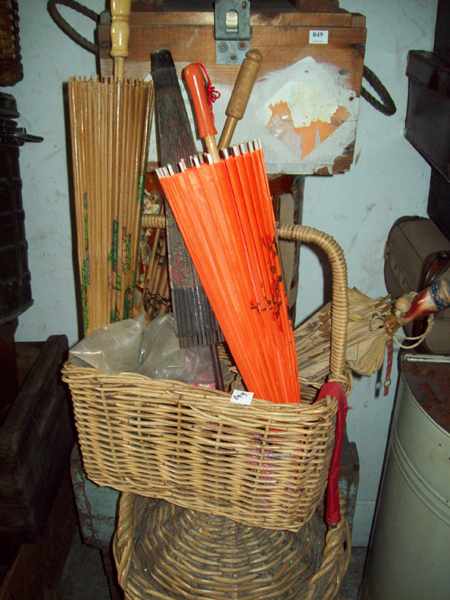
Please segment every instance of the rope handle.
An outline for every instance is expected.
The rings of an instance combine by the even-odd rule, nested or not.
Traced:
[[[346,370],[346,361],[347,329],[349,317],[347,276],[347,267],[343,251],[339,244],[329,235],[314,228],[300,225],[280,226],[277,234],[281,239],[301,242],[318,246],[325,252],[331,265],[333,285],[332,289],[331,312],[331,329],[330,380],[340,382],[347,390],[349,382],[348,374]],[[150,228],[165,228],[166,222],[165,216],[147,216],[143,218],[143,227]]]
[[[99,51],[99,45],[90,41],[75,30],[62,16],[57,7],[57,5],[63,5],[92,20],[97,26],[100,15],[91,9],[78,2],[75,0],[49,0],[47,6],[48,12],[58,27],[70,38],[77,44],[89,52],[97,55]]]
[[[362,77],[368,82],[377,94],[379,99],[376,98],[363,87],[361,85],[361,96],[374,108],[386,116],[393,116],[396,112],[396,105],[389,92],[374,72],[364,64],[363,69],[363,73]]]

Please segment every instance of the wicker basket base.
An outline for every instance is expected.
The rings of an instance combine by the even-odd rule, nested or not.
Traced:
[[[180,508],[163,501],[156,502],[129,493],[122,495],[119,513],[119,522],[114,543],[114,550],[120,584],[125,592],[127,600],[253,600],[331,600],[337,597],[342,579],[348,565],[350,550],[348,525],[344,521],[336,528],[326,533],[321,517],[316,514],[299,532],[273,531],[245,526],[224,517],[219,517]]]

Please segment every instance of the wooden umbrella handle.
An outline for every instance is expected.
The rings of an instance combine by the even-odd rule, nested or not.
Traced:
[[[205,144],[208,153],[212,156],[213,162],[218,162],[220,159],[215,139],[217,131],[215,127],[214,116],[211,99],[208,96],[208,82],[205,78],[204,66],[199,63],[193,63],[184,68],[182,74],[186,87],[192,103],[198,134]]]
[[[405,310],[401,310],[406,307],[407,297],[403,296],[395,302],[396,309],[404,313],[398,317],[399,324],[403,325],[446,309],[450,306],[450,278],[446,277],[437,278],[430,286],[422,290],[409,301],[409,307]]]
[[[262,55],[260,51],[256,49],[252,49],[247,52],[238,74],[230,99],[225,112],[227,116],[225,123],[219,142],[218,147],[222,149],[229,146],[238,121],[241,120],[244,114],[255,82],[257,78],[262,60]]]
[[[114,59],[114,76],[116,80],[122,80],[124,75],[124,60],[128,55],[129,29],[129,16],[131,8],[131,0],[110,0],[112,21],[111,26],[111,55]]]

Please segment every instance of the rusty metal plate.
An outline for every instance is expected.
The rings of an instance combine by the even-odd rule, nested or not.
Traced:
[[[442,427],[445,431],[450,432],[450,358],[442,356],[434,356],[419,354],[406,354],[402,356],[401,364],[402,372],[405,377],[409,387],[415,398],[420,405],[438,425]]]

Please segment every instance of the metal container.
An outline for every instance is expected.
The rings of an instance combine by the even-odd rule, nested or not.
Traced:
[[[401,372],[385,465],[369,549],[361,598],[365,600],[450,600],[450,414],[450,358],[437,356],[404,354],[401,361]]]

